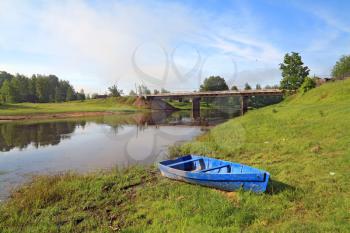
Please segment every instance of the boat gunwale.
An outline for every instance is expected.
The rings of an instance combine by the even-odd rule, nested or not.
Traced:
[[[159,169],[163,172],[171,173],[171,174],[182,177],[183,179],[204,180],[220,181],[239,182],[266,182],[266,177],[269,177],[270,175],[267,171],[256,168],[243,164],[213,158],[197,155],[188,154],[190,155],[185,155],[176,159],[171,160],[166,160],[159,162]],[[229,165],[238,165],[243,167],[247,167],[251,169],[256,170],[256,172],[246,173],[237,173],[232,172],[228,173],[214,173],[206,172],[200,173],[201,170],[195,171],[187,171],[177,168],[171,167],[172,163],[166,164],[165,166],[164,162],[169,162],[174,161],[173,164],[182,161],[175,161],[182,158],[187,156],[191,156],[189,160],[197,158],[215,160],[226,163]]]

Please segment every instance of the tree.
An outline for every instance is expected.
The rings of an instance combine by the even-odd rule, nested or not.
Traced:
[[[281,90],[282,89],[288,90],[290,91],[297,90],[301,86],[305,79],[309,74],[309,69],[306,65],[305,67],[300,55],[296,52],[292,52],[291,54],[288,53],[285,55],[283,63],[280,64],[280,69],[282,72],[282,77],[283,77],[280,83]]]
[[[139,85],[138,88],[138,94],[141,95],[146,95],[151,94],[151,92],[148,87],[142,84],[143,85]]]
[[[0,91],[2,102],[10,103],[15,101],[15,92],[13,87],[12,86],[10,81],[9,80],[5,80],[2,85]]]
[[[65,96],[63,91],[61,87],[57,86],[55,89],[55,102],[61,102],[65,100]]]
[[[59,84],[59,80],[57,76],[53,75],[48,75],[50,76],[46,76],[43,78],[47,79],[47,90],[46,90],[48,94],[48,102],[55,102],[55,92],[56,88]]]
[[[248,84],[250,83],[245,83],[244,91],[245,90],[250,90],[253,88]]]
[[[118,97],[122,95],[123,91],[120,89],[118,89],[118,87],[116,84],[108,88],[109,93],[110,91],[110,96],[114,97]]]
[[[166,93],[170,93],[171,92],[165,89],[166,88],[161,88],[161,92],[162,94]]]
[[[43,103],[48,102],[49,102],[48,83],[48,81],[44,76],[38,75],[36,77],[36,95],[38,99],[38,101]]]
[[[226,83],[225,79],[219,76],[211,76],[207,78],[206,78],[203,83],[200,87],[200,91],[220,91],[227,90],[229,89],[227,84]]]
[[[154,90],[153,92],[155,95],[160,93],[159,90],[155,89]]]
[[[14,76],[5,72],[0,72],[0,90],[6,80],[7,82],[3,90],[4,94],[0,95],[3,100],[14,102],[57,102],[66,101],[67,97],[67,90],[69,90],[69,99],[74,99],[75,93],[74,88],[70,85],[68,81],[60,81],[57,76],[53,75],[34,75],[30,78],[23,75],[17,74]]]
[[[67,101],[74,100],[75,98],[75,91],[73,87],[72,87],[68,81],[60,81],[59,83],[59,87],[62,93],[61,94],[62,101]]]
[[[11,80],[13,77],[13,75],[8,73],[4,71],[0,71],[0,87],[1,87],[4,81],[7,80]]]
[[[238,87],[234,85],[231,87],[232,92],[233,91],[238,91]]]
[[[17,74],[11,81],[13,84],[14,89],[15,87],[16,98],[16,102],[28,102],[32,101],[33,97],[35,94],[34,90],[31,84],[31,80],[25,76],[23,75]]]
[[[77,95],[76,93],[77,99],[78,100],[84,101],[86,99],[85,94],[83,89],[81,89],[79,93],[78,91]]]
[[[256,84],[256,88],[254,89],[258,90],[261,90],[262,88],[260,84]]]
[[[38,100],[37,101],[36,90],[36,78],[31,77],[33,78],[28,79],[28,94],[27,101],[30,102],[37,102]]]
[[[10,84],[13,97],[11,102],[15,102],[15,103],[19,102],[23,102],[23,98],[21,93],[26,91],[21,88],[21,84],[20,81],[18,77],[15,77],[10,80]]]
[[[66,91],[66,101],[71,101],[76,100],[76,97],[74,89],[70,86],[69,85]]]
[[[336,63],[334,66],[332,70],[332,77],[336,79],[341,79],[347,76],[350,76],[350,56],[342,56]]]
[[[305,78],[305,79],[301,87],[300,88],[300,89],[302,93],[305,93],[310,90],[316,87],[316,83],[314,79],[309,77]]]
[[[137,96],[136,92],[134,90],[130,90],[129,95],[130,96]]]

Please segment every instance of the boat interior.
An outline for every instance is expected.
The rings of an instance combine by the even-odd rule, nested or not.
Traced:
[[[161,162],[161,164],[175,169],[186,171],[206,173],[222,174],[233,173],[237,174],[248,173],[262,173],[259,170],[251,167],[236,163],[229,162],[216,159],[199,156],[192,155],[188,155],[174,160],[169,160]]]

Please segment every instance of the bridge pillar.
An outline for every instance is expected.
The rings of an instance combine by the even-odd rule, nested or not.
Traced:
[[[200,102],[201,98],[199,97],[193,97],[192,100],[192,110],[193,118],[197,119],[198,118],[200,117]]]
[[[192,110],[195,111],[200,111],[200,102],[201,98],[199,97],[193,97],[192,100]]]
[[[240,96],[240,101],[241,115],[242,115],[247,112],[248,108],[248,104],[249,96]]]

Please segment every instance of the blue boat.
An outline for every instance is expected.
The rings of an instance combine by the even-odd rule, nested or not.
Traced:
[[[197,155],[188,155],[172,160],[166,160],[159,163],[159,168],[163,176],[173,179],[187,182],[200,185],[212,187],[223,190],[232,191],[240,189],[253,191],[254,192],[265,192],[266,190],[270,175],[268,172],[245,165],[221,160]]]

